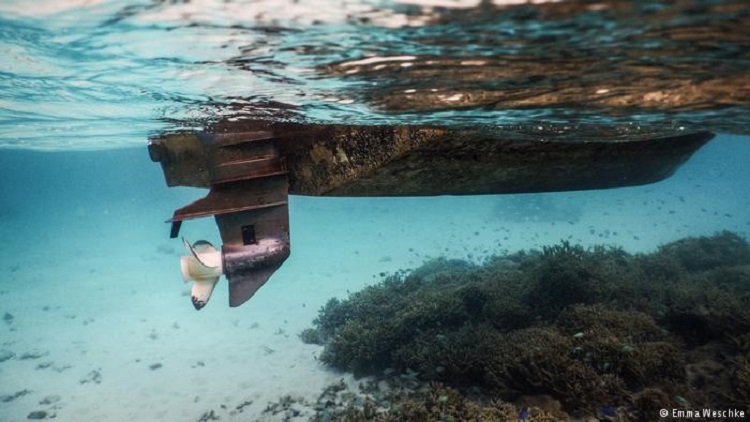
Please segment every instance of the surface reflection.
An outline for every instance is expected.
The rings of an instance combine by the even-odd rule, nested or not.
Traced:
[[[264,119],[315,123],[449,125],[501,124],[630,125],[670,126],[717,132],[747,133],[750,120],[750,5],[740,0],[617,1],[611,2],[421,1],[218,1],[78,1],[64,2],[42,1],[33,9],[14,3],[0,5],[4,18],[0,50],[13,59],[0,66],[5,83],[0,109],[2,146],[61,147],[142,145],[143,137],[167,130],[201,129],[214,122]]]

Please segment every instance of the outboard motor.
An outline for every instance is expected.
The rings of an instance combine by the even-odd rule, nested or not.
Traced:
[[[278,153],[268,132],[252,132],[228,135],[204,134],[190,134],[153,139],[149,142],[149,153],[152,160],[161,163],[168,185],[207,187],[211,189],[207,196],[174,212],[170,237],[177,238],[182,222],[189,219],[214,215],[223,243],[220,249],[203,240],[191,244],[182,239],[190,255],[181,258],[181,267],[184,280],[193,282],[191,298],[195,308],[200,309],[205,306],[220,276],[224,273],[229,283],[229,303],[233,308],[247,301],[276,271],[290,254],[287,198],[288,194],[287,172],[284,161]]]

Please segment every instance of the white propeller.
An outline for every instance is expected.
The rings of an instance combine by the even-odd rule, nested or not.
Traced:
[[[214,247],[211,243],[202,240],[195,242],[192,246],[184,237],[182,240],[190,255],[181,257],[181,270],[185,282],[192,281],[193,285],[191,291],[192,303],[196,309],[200,309],[206,305],[213,291],[215,285],[218,281],[223,272],[222,252]]]

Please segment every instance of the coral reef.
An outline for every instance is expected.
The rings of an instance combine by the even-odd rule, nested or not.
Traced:
[[[372,421],[405,422],[426,422],[439,421],[452,422],[465,421],[488,422],[524,420],[530,422],[552,422],[569,420],[569,416],[558,408],[545,409],[535,405],[519,408],[512,404],[498,400],[479,401],[468,398],[457,390],[436,382],[412,384],[410,389],[402,383],[396,383],[384,391],[381,387],[383,379],[360,384],[359,391],[354,392],[343,382],[331,385],[321,395],[313,406],[316,410],[314,422],[327,422],[337,420],[343,420],[349,422]]]
[[[322,345],[323,343],[318,330],[311,328],[307,328],[302,331],[299,336],[303,343],[308,344],[315,344]]]
[[[750,263],[750,245],[741,237],[728,231],[724,231],[712,237],[690,237],[659,247],[658,255],[669,257],[676,259],[680,265],[689,271],[694,272],[706,271],[720,267],[728,267]]]
[[[320,311],[313,328],[303,332],[303,340],[326,345],[319,359],[333,367],[353,372],[357,376],[378,376],[391,385],[406,373],[422,386],[382,393],[377,399],[357,399],[321,420],[475,420],[503,420],[523,418],[533,414],[541,420],[565,420],[568,414],[578,417],[599,417],[609,420],[654,420],[659,409],[701,407],[748,409],[750,399],[750,245],[734,233],[722,232],[710,237],[687,238],[662,246],[655,253],[632,255],[619,248],[599,246],[588,249],[565,242],[534,251],[494,257],[479,265],[437,258],[412,271],[400,271],[344,300],[331,299]],[[561,408],[530,411],[520,404],[530,397],[547,397]]]
[[[743,356],[735,359],[733,372],[730,379],[731,381],[732,391],[727,398],[731,405],[739,407],[749,412],[750,412],[750,357]]]
[[[612,374],[598,373],[592,365],[576,357],[572,338],[562,336],[556,330],[549,328],[531,328],[506,334],[497,344],[498,349],[493,353],[485,356],[487,362],[487,372],[485,376],[491,389],[497,392],[498,396],[505,399],[514,399],[521,395],[548,394],[562,402],[567,409],[573,410],[593,404],[592,411],[599,405],[608,405],[615,404],[624,391],[624,383]]]

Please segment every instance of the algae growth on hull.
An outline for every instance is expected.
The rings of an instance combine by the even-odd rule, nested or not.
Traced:
[[[496,256],[479,265],[457,260],[435,259],[412,271],[400,271],[344,300],[331,299],[320,311],[313,328],[303,332],[302,339],[326,345],[319,359],[334,368],[375,377],[375,384],[349,396],[326,393],[318,404],[318,420],[494,420],[531,415],[531,420],[565,420],[572,417],[596,416],[604,420],[656,420],[660,409],[716,408],[750,412],[750,246],[746,240],[726,230],[711,237],[689,237],[667,244],[650,254],[630,254],[617,247],[597,246],[588,249],[565,242],[532,251]]]

